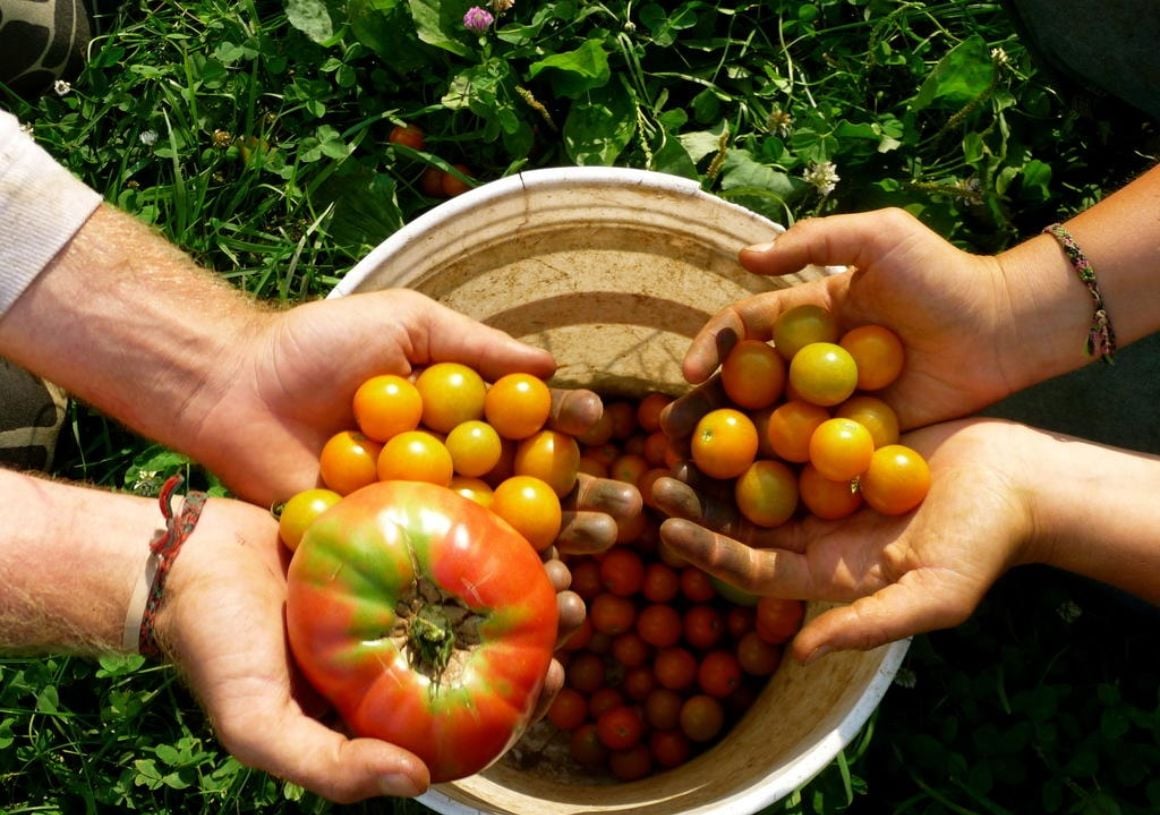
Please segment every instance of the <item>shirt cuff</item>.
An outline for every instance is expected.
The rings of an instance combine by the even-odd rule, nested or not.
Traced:
[[[59,164],[26,133],[12,115],[0,110],[0,317],[8,310],[38,275],[71,239],[101,203],[102,197]]]

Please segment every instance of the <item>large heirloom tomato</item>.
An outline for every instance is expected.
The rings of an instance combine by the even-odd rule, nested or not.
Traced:
[[[552,657],[557,631],[557,596],[534,549],[513,529],[488,510],[448,489],[425,483],[396,481],[373,484],[349,494],[310,525],[293,557],[288,574],[287,627],[293,655],[308,679],[337,709],[354,734],[379,738],[410,750],[428,765],[433,783],[447,781],[481,771],[501,755],[526,728]]]

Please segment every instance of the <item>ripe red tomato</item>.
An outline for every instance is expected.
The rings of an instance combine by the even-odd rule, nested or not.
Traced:
[[[644,710],[646,720],[650,726],[657,730],[672,730],[680,725],[680,712],[684,701],[680,694],[669,688],[659,687],[652,691],[645,699]]]
[[[636,610],[632,600],[609,593],[604,593],[595,597],[590,604],[589,615],[595,631],[614,636],[625,633],[631,629],[636,619]]]
[[[398,144],[419,151],[425,149],[425,135],[423,130],[415,125],[404,124],[393,127],[388,136],[388,141],[393,144]]]
[[[470,190],[472,185],[449,172],[445,172],[441,180],[442,192],[447,197],[454,197]],[[461,163],[457,163],[451,166],[462,175],[468,178],[472,178],[473,174],[469,167],[465,164]]]
[[[691,754],[691,745],[687,737],[679,730],[653,731],[649,738],[649,749],[657,764],[667,768],[677,767],[687,761]]]
[[[646,565],[641,591],[648,600],[655,603],[667,603],[677,596],[680,589],[680,581],[679,576],[675,569],[663,563],[653,562]]]
[[[760,637],[769,644],[778,645],[791,639],[800,628],[804,617],[805,606],[801,601],[780,599],[763,595],[756,606],[755,630]]]
[[[546,717],[553,725],[562,730],[574,730],[586,721],[588,710],[587,701],[582,693],[572,688],[565,687],[560,690],[551,704],[547,712]]]
[[[657,654],[654,664],[654,669],[659,683],[664,687],[680,691],[692,685],[697,677],[698,664],[694,655],[688,650],[682,647],[676,646],[663,649]]]
[[[680,714],[680,727],[685,734],[692,742],[708,742],[715,738],[721,731],[724,725],[725,717],[724,709],[719,700],[706,694],[698,694],[688,698],[682,706]]]
[[[627,782],[637,780],[649,775],[652,770],[652,756],[646,744],[637,744],[631,748],[621,751],[613,751],[609,756],[608,761],[609,771],[619,780]]]
[[[716,698],[727,698],[741,685],[743,674],[742,666],[734,653],[724,650],[718,650],[709,653],[704,656],[698,668],[697,682],[703,693]]]
[[[645,607],[640,613],[636,622],[636,631],[646,643],[659,648],[666,648],[676,644],[680,638],[682,631],[681,617],[678,611],[670,606],[662,604],[656,604]]]
[[[557,598],[537,553],[522,538],[483,507],[446,488],[415,482],[375,483],[345,497],[310,526],[294,555],[287,574],[286,624],[291,651],[307,679],[334,706],[354,734],[382,739],[410,750],[428,765],[433,783],[475,774],[496,760],[526,729],[551,661],[557,634]]]
[[[575,655],[570,661],[566,669],[566,680],[567,684],[583,694],[591,695],[600,689],[604,685],[606,677],[606,668],[603,658],[597,654],[589,651]]]
[[[644,581],[644,563],[639,553],[633,549],[624,547],[614,547],[606,553],[600,563],[601,580],[604,588],[613,594],[625,597],[632,596],[640,591]]]
[[[633,707],[622,705],[603,712],[596,720],[598,737],[605,746],[613,750],[626,750],[636,745],[640,740],[644,732],[644,722],[640,713]]]
[[[687,644],[697,649],[709,649],[717,644],[724,633],[724,620],[721,611],[716,606],[703,604],[694,606],[686,610],[682,621],[684,639]]]
[[[608,758],[608,751],[600,741],[595,723],[587,723],[574,730],[569,741],[569,752],[572,758],[583,767],[594,768],[606,766]]]

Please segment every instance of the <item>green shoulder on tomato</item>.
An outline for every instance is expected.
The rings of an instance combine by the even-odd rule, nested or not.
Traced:
[[[375,483],[347,495],[309,527],[293,557],[288,572],[287,625],[292,653],[309,682],[334,705],[354,734],[382,739],[413,752],[428,765],[434,784],[470,775],[490,765],[510,747],[528,725],[552,657],[557,631],[557,596],[534,549],[517,533],[488,510],[450,490],[429,484],[399,481]]]

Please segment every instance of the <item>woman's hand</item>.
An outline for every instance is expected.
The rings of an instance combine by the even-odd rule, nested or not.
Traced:
[[[1035,329],[1032,323],[1021,323],[1012,310],[1011,284],[996,258],[972,255],[958,250],[902,210],[883,210],[863,214],[834,216],[800,221],[769,244],[742,249],[739,260],[748,271],[764,275],[795,273],[808,264],[853,266],[852,270],[819,280],[746,298],[716,314],[695,337],[684,359],[683,370],[688,382],[702,386],[667,409],[664,425],[669,436],[686,437],[702,414],[723,403],[723,393],[712,374],[739,338],[771,339],[774,322],[782,312],[806,303],[822,306],[835,313],[842,330],[872,322],[892,328],[903,341],[907,358],[901,378],[879,395],[895,408],[904,429],[967,415],[1027,384],[1028,373],[1018,365],[1027,346],[1020,333]]]
[[[722,579],[753,593],[787,598],[847,602],[810,620],[794,640],[792,654],[805,662],[831,650],[867,649],[918,633],[957,625],[970,615],[995,580],[1011,566],[1038,558],[1029,548],[1037,529],[1033,486],[1056,476],[1043,470],[1038,451],[1046,442],[1046,434],[1016,424],[987,420],[968,420],[932,426],[905,436],[903,441],[928,457],[932,472],[932,490],[914,512],[892,518],[864,508],[840,522],[808,518],[771,529],[760,529],[739,518],[727,495],[717,500],[703,483],[695,490],[678,479],[661,479],[652,491],[659,508],[671,517],[661,525],[661,540],[676,553]],[[689,465],[679,471],[688,480],[692,469]]]

